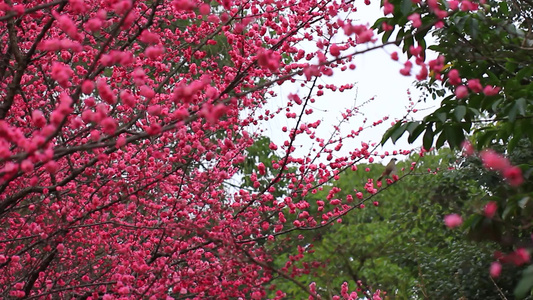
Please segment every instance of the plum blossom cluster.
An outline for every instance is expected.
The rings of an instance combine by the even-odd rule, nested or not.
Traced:
[[[488,85],[487,84],[484,88],[481,84],[479,79],[472,79],[468,80],[466,85],[462,85],[463,80],[460,76],[458,70],[452,68],[447,75],[449,83],[453,86],[455,86],[455,93],[456,97],[460,99],[464,98],[468,96],[470,92],[477,93],[483,93],[487,96],[493,96],[498,94],[501,88]]]
[[[489,170],[496,171],[498,172],[505,178],[509,185],[516,187],[520,186],[524,181],[524,179],[521,168],[518,166],[513,166],[507,157],[491,149],[485,149],[479,153],[479,157],[480,157],[484,167]],[[465,155],[474,155],[475,153],[473,146],[467,140],[463,144],[463,148]]]
[[[314,194],[345,171],[357,169],[357,162],[379,156],[368,142],[340,156],[340,150],[366,128],[383,124],[387,117],[341,134],[340,127],[359,114],[357,107],[344,110],[332,136],[319,135],[320,118],[314,119],[312,103],[322,100],[326,90],[344,93],[355,85],[322,84],[320,78],[356,68],[352,58],[357,54],[356,45],[375,45],[378,41],[373,29],[338,13],[357,11],[354,1],[188,0],[120,1],[88,0],[38,0],[22,4],[1,0],[0,6],[0,138],[0,298],[169,299],[284,298],[284,291],[267,291],[264,286],[277,277],[295,280],[325,262],[295,266],[313,248],[300,246],[279,266],[274,260],[276,245],[282,245],[287,234],[301,230],[311,230],[339,222],[344,214],[366,207],[364,202],[380,191],[370,181],[344,199],[337,196],[341,189],[333,188],[326,198],[311,204],[306,196]],[[284,154],[267,164],[253,162],[249,188],[232,188],[229,181],[247,164],[246,150],[256,142],[260,133],[248,131],[250,125],[281,116],[292,123],[282,130],[287,139],[281,144],[270,143],[267,149]],[[291,93],[285,106],[273,111],[264,109],[270,98],[277,95],[269,87],[298,80],[308,94]],[[443,58],[426,62],[419,44],[408,49],[420,68],[416,78],[421,81],[431,75],[442,80]],[[475,10],[478,6],[468,1],[449,1],[448,11],[435,0],[425,3],[441,20],[454,10]],[[519,185],[519,170],[487,154],[487,164],[501,172],[514,185]],[[472,78],[465,86],[473,92],[494,95],[499,88],[481,85]],[[307,155],[297,155],[297,142],[305,138],[315,145]],[[321,290],[314,285],[297,284],[311,298],[319,298]],[[335,299],[357,299],[357,292],[350,292],[344,283]],[[413,27],[422,27],[423,16],[415,14],[408,17]],[[384,291],[364,291],[367,298],[380,299]],[[414,64],[408,60],[400,72],[410,76]],[[461,85],[459,75],[448,71],[447,79]],[[318,49],[311,50],[300,47],[306,41],[314,41]],[[394,12],[394,6],[385,1],[385,14]],[[338,36],[345,38],[342,42],[331,42]],[[464,95],[464,88],[457,88],[459,95]],[[452,218],[449,222],[454,227],[458,222]]]
[[[517,166],[513,166],[507,158],[491,149],[486,149],[481,152],[480,156],[483,163],[484,167],[490,170],[494,170],[500,172],[507,181],[511,186],[516,187],[520,186],[524,181],[524,180],[521,168]]]
[[[486,149],[478,153],[483,165],[486,169],[496,171],[503,175],[509,185],[513,187],[519,187],[524,181],[521,169],[517,166],[513,166],[507,158],[491,149]],[[530,252],[525,248],[518,248],[510,253],[506,254],[496,251],[494,254],[496,261],[492,263],[489,269],[490,276],[494,278],[498,277],[501,273],[502,269],[502,264],[512,264],[520,266],[530,262]],[[498,204],[494,201],[490,201],[483,207],[483,215],[491,220],[496,217],[498,210]],[[462,217],[457,214],[449,214],[444,217],[444,222],[447,227],[452,228],[458,227],[462,225],[463,221]],[[473,146],[467,140],[463,144],[463,149],[465,154],[470,156],[475,154]]]
[[[525,264],[530,262],[531,260],[530,254],[528,250],[524,248],[519,248],[514,251],[508,254],[504,254],[498,251],[494,252],[494,258],[497,260],[491,264],[490,269],[490,276],[494,278],[499,277],[503,268],[502,264],[512,264],[516,266],[521,266]]]
[[[521,168],[517,166],[513,166],[507,158],[491,149],[486,149],[478,153],[485,169],[497,171],[502,175],[510,186],[517,187],[521,185],[524,181],[524,180]],[[445,216],[444,221],[449,228],[459,227],[463,223],[461,216],[456,214],[452,214]],[[493,218],[498,208],[497,204],[493,201],[486,203],[484,210],[485,217]],[[474,155],[475,153],[473,146],[467,140],[463,144],[463,150],[466,155]]]
[[[420,9],[424,8],[424,13],[415,12],[406,17],[412,27],[420,31],[426,28],[442,28],[446,18],[459,11],[466,12],[480,10],[480,5],[484,5],[487,1],[483,0],[478,2],[467,0],[460,1],[454,0],[441,1],[433,0],[424,1],[418,0],[413,0],[410,4]],[[443,63],[445,58],[441,56],[426,63],[424,55],[422,45],[411,45],[408,49],[411,56],[415,58],[415,63],[420,69],[416,75],[416,80],[423,80],[430,76],[442,82],[447,78],[442,78],[442,72],[446,69]],[[450,69],[447,74],[448,83],[455,87],[455,96],[460,99],[468,96],[470,92],[475,93],[483,93],[488,96],[493,96],[499,93],[501,87],[496,87],[489,85],[483,87],[480,83],[479,79],[468,79],[466,84],[462,84],[462,79],[456,69]],[[386,16],[394,14],[395,6],[387,0],[383,2],[383,14]],[[408,59],[400,70],[400,74],[407,76],[411,76],[411,71],[413,67],[413,63]],[[382,30],[386,32],[392,32],[395,28],[393,23],[381,22]],[[393,52],[390,57],[395,61],[399,60],[397,52]],[[436,20],[427,16],[435,16]],[[430,20],[423,22],[423,18]]]
[[[345,156],[336,155],[347,140],[356,139],[363,127],[343,135],[319,136],[320,119],[313,119],[311,103],[319,101],[325,90],[344,92],[355,85],[314,84],[316,78],[355,68],[350,52],[355,45],[376,42],[373,30],[367,26],[336,18],[339,11],[356,11],[351,1],[240,1],[158,0],[154,1],[44,0],[20,3],[4,0],[0,2],[0,50],[3,58],[0,68],[0,298],[178,299],[283,298],[284,291],[268,291],[263,287],[279,274],[286,278],[297,278],[318,266],[321,262],[300,268],[289,267],[311,250],[300,246],[283,267],[273,264],[273,248],[264,243],[283,243],[283,235],[301,228],[310,229],[340,221],[340,217],[355,208],[363,208],[365,198],[377,192],[370,184],[342,201],[333,194],[314,211],[306,198],[355,164],[374,155],[366,142]],[[245,150],[255,142],[259,133],[247,132],[247,126],[280,116],[297,122],[284,130],[288,137],[282,145],[270,143],[269,150],[285,154],[272,162],[272,169],[260,164],[250,177],[252,190],[229,188],[229,182],[246,162]],[[307,96],[290,94],[286,107],[262,113],[263,106],[274,93],[267,88],[293,80],[298,76],[311,91]],[[295,155],[296,139],[304,136],[316,143],[316,149],[304,157]],[[319,50],[311,51],[297,47],[303,40],[316,40]],[[354,299],[358,296],[342,285],[340,299]],[[343,123],[357,115],[356,107],[341,113]],[[348,39],[346,43],[328,43],[332,36],[343,33]],[[305,289],[306,293],[318,299],[320,289]],[[284,197],[273,196],[283,188]],[[373,291],[376,300],[382,292]]]

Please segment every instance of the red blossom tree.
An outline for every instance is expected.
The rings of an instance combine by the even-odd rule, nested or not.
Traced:
[[[356,139],[362,128],[341,134],[339,126],[357,114],[357,109],[346,110],[332,136],[321,137],[315,132],[321,121],[312,118],[311,104],[324,92],[318,78],[353,68],[352,56],[381,47],[369,26],[351,21],[347,13],[356,10],[354,1],[313,0],[309,1],[267,0],[232,1],[166,0],[141,1],[121,0],[67,0],[20,2],[0,1],[0,298],[160,299],[226,299],[234,297],[257,299],[266,297],[265,286],[275,275],[293,281],[313,298],[320,297],[316,285],[297,282],[294,277],[308,271],[289,267],[308,251],[301,246],[282,271],[272,267],[271,244],[280,243],[284,234],[300,230],[311,230],[340,221],[340,216],[362,207],[377,191],[371,180],[349,199],[336,199],[333,193],[313,211],[305,196],[374,154],[367,143],[343,156],[336,156],[346,140]],[[248,126],[269,118],[284,117],[294,120],[283,145],[270,144],[270,150],[282,153],[268,171],[261,163],[250,177],[255,190],[229,189],[226,183],[237,174],[248,149],[260,135],[246,130]],[[287,96],[287,105],[276,111],[264,111],[262,107],[273,95],[269,87],[299,80],[307,94]],[[416,59],[417,67],[407,60],[401,73],[408,76],[414,68],[422,81],[428,72],[421,49],[413,48],[410,52]],[[318,145],[307,155],[295,155],[295,139],[307,138]],[[437,76],[443,67],[438,59],[426,64]],[[347,299],[356,299],[343,284],[340,295]],[[343,91],[354,87],[326,85],[325,89]],[[420,27],[420,16],[412,15],[413,26]],[[311,50],[299,45],[312,42],[317,46]],[[284,181],[283,197],[274,196]],[[343,43],[332,43],[334,35],[343,37]],[[283,291],[277,291],[277,298],[283,298]],[[367,49],[354,48],[368,43]]]
[[[320,122],[307,122],[301,118],[312,112],[307,105],[313,101],[317,79],[349,63],[351,58],[340,56],[341,51],[372,40],[372,31],[365,26],[346,24],[349,37],[346,43],[330,48],[335,58],[327,56],[328,40],[341,29],[336,17],[337,13],[354,9],[352,2],[320,1],[234,1],[209,2],[185,0],[130,1],[66,0],[19,3],[6,0],[0,3],[1,52],[0,73],[0,160],[0,293],[1,297],[106,299],[125,298],[217,298],[244,297],[257,299],[265,297],[264,286],[276,272],[291,281],[294,275],[269,267],[270,255],[263,244],[266,239],[274,243],[278,235],[297,229],[324,226],[329,217],[339,216],[355,206],[348,204],[286,224],[284,213],[306,212],[305,195],[337,175],[342,169],[370,155],[368,145],[331,165],[317,164],[314,159],[293,157],[294,141],[298,135],[308,135],[320,143],[321,153],[331,154],[342,146],[341,138],[322,139],[313,135]],[[271,174],[268,185],[253,192],[242,190],[232,192],[223,185],[239,171],[237,166],[245,160],[245,151],[259,134],[246,132],[246,126],[281,113],[259,110],[271,94],[265,92],[271,86],[294,78],[302,73],[310,92],[305,96],[292,95],[288,98],[286,118],[295,118],[296,124],[281,149],[286,154],[274,164],[277,174]],[[271,196],[281,179],[290,181],[289,192],[282,201]],[[307,52],[297,46],[300,41],[321,39],[320,49]],[[301,285],[312,296],[317,296],[316,289]],[[259,165],[255,181],[266,173]],[[299,166],[298,172],[287,172],[289,166]],[[349,111],[344,116],[345,122],[354,112]]]

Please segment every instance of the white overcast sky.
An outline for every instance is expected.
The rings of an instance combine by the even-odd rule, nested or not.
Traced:
[[[379,143],[383,134],[390,126],[390,122],[405,115],[409,100],[407,89],[411,91],[412,100],[416,102],[421,94],[414,86],[415,75],[418,71],[415,64],[411,77],[402,76],[399,72],[406,58],[402,56],[397,46],[393,45],[383,49],[379,49],[355,56],[356,69],[353,71],[337,72],[331,77],[322,77],[319,82],[324,85],[329,83],[339,85],[347,83],[355,83],[355,88],[344,92],[326,92],[324,96],[316,97],[316,102],[310,106],[316,111],[310,116],[303,116],[310,122],[320,118],[322,122],[317,133],[322,137],[328,136],[332,131],[332,126],[337,124],[342,111],[353,106],[354,102],[358,105],[374,97],[374,100],[364,105],[360,110],[365,114],[352,118],[350,122],[342,127],[342,131],[349,132],[360,127],[364,118],[368,119],[366,126],[386,116],[390,117],[388,121],[380,126],[368,129],[363,132],[358,140],[346,143],[342,149],[340,155],[345,154],[357,147],[363,142],[374,142]],[[269,136],[276,144],[281,145],[289,136],[281,131],[282,126],[294,127],[294,120],[286,118],[284,112],[272,120],[261,123],[257,128],[250,128],[254,131],[260,128],[264,130],[263,134]],[[309,91],[296,84],[284,84],[271,88],[278,94],[277,98],[272,99],[265,109],[276,110],[280,105],[286,105],[288,94],[297,93],[303,98]],[[379,6],[379,1],[374,0],[372,4],[368,6],[361,3],[357,12],[352,12],[350,18],[359,24],[371,24],[378,18],[384,16]],[[410,146],[407,142],[407,137],[403,136],[394,146],[390,141],[383,147],[378,147],[377,151],[381,154],[387,151],[406,149],[412,149],[420,146],[420,141]],[[410,116],[420,120],[424,115],[437,108],[438,101],[428,100],[417,105],[418,109],[423,111]],[[312,146],[310,140],[299,136],[296,141],[296,145],[302,152],[296,154],[297,156],[304,155]],[[398,51],[401,60],[397,62],[390,59],[390,53]],[[369,45],[363,45],[359,50],[365,49]],[[302,107],[298,107],[294,112],[298,112]],[[343,40],[340,35],[338,41]]]

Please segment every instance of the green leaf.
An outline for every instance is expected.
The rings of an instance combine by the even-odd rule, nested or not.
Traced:
[[[455,108],[453,113],[456,118],[456,120],[460,122],[464,117],[466,114],[467,109],[466,106],[462,105],[460,105]]]
[[[533,74],[533,68],[524,67],[526,68],[522,68],[519,72],[518,71],[515,77],[519,81],[523,79],[531,77]]]
[[[433,143],[434,134],[432,129],[432,125],[431,123],[427,125],[425,133],[423,137],[423,145],[424,149],[428,150],[432,148],[431,147]]]
[[[402,50],[405,53],[407,53],[408,57],[411,57],[412,55],[409,51],[410,46],[413,46],[414,44],[414,37],[412,36],[408,36],[403,40],[404,44]]]
[[[391,138],[392,142],[395,144],[396,141],[403,135],[407,128],[409,124],[410,123],[404,123],[392,133]]]
[[[443,146],[447,139],[445,132],[442,132],[439,136],[436,142],[435,148],[439,149]],[[446,126],[445,129],[447,128]]]
[[[425,126],[423,124],[419,124],[415,129],[413,129],[408,138],[408,142],[411,143],[413,143],[419,136],[424,130]]]
[[[378,32],[383,32],[381,24],[385,22],[391,18],[383,17],[378,19],[374,22],[374,23],[372,27],[373,28],[378,30]]]
[[[518,144],[522,138],[522,136],[514,135],[513,138],[511,138],[507,146],[507,148],[509,151],[513,151]]]
[[[513,35],[517,35],[518,33],[517,28],[512,24],[507,24],[505,27],[506,31]]]
[[[481,131],[480,131],[476,138],[477,142],[477,144],[481,147],[488,146],[494,137],[496,133],[493,129],[489,129]]]
[[[471,111],[474,115],[475,116],[479,116],[481,113],[477,108],[469,107],[468,106],[469,111]]]
[[[465,16],[457,16],[459,17],[455,18],[453,23],[451,24],[455,24],[455,26],[459,31],[463,31],[465,25],[469,17]]]
[[[526,106],[527,102],[525,98],[520,98],[515,101],[515,105],[517,108],[517,109],[521,116],[525,116],[526,114]]]
[[[454,124],[450,126],[445,131],[447,139],[452,149],[460,147],[462,143],[465,139],[464,133],[462,127],[456,124]]]
[[[509,60],[509,61],[505,63],[505,68],[510,71],[513,72],[515,71],[518,66],[518,65],[515,61]]]
[[[405,34],[403,26],[398,32],[395,39],[396,42],[395,42],[398,47],[401,43]]]
[[[469,32],[473,39],[477,39],[478,34],[479,30],[479,22],[477,19],[473,18],[472,17],[470,24],[470,32]]]
[[[411,12],[412,4],[412,0],[402,0],[401,5],[401,13],[405,16],[406,16]]]
[[[518,204],[521,209],[525,209],[528,203],[531,199],[532,198],[525,196],[527,197],[524,197],[518,201]]]
[[[445,123],[447,119],[447,115],[446,113],[441,111],[442,112],[435,112],[435,116],[443,123]]]
[[[515,121],[518,112],[518,108],[515,102],[514,104],[512,104],[510,109],[508,113],[508,119],[511,123]]]
[[[436,52],[443,52],[445,49],[442,47],[437,46],[439,45],[432,45],[427,48]]]
[[[406,128],[407,131],[411,134],[416,128],[416,127],[421,123],[417,121],[415,122],[409,122],[405,123],[408,124]]]
[[[504,99],[499,99],[495,101],[494,101],[491,106],[492,111],[497,111],[498,109],[498,107],[503,100]]]
[[[384,44],[387,43],[394,30],[387,30],[389,31],[385,31],[382,37],[382,41]]]
[[[381,145],[384,145],[385,143],[391,136],[402,124],[401,122],[397,122],[396,124],[386,131],[386,132],[383,137],[381,141]]]
[[[472,215],[464,222],[463,227],[473,229],[478,226],[478,224],[484,220],[484,218],[483,216],[478,214],[473,214],[475,215]]]
[[[417,37],[417,42],[420,47],[421,45],[423,55],[425,58],[425,51],[427,47],[426,43],[424,38],[423,38],[418,39]]]
[[[509,202],[505,208],[502,214],[502,219],[506,220],[513,212],[517,207],[515,202]]]
[[[523,272],[522,277],[518,283],[514,291],[514,294],[517,299],[523,299],[529,294],[527,293],[531,293],[531,289],[533,288],[533,266],[528,266]]]
[[[499,78],[496,74],[489,70],[486,70],[486,74],[488,75],[491,82],[500,82]]]
[[[507,3],[508,2],[503,1],[499,3],[499,5],[500,11],[506,15],[510,14],[509,13],[509,9]]]
[[[451,94],[453,95],[450,95],[446,97],[441,101],[444,103],[455,103],[456,99],[455,100],[455,95]]]
[[[113,69],[111,68],[105,68],[104,71],[104,76],[107,77],[111,77],[113,73]]]
[[[472,128],[472,123],[469,117],[469,119],[464,121],[459,124],[459,125],[466,133],[470,133],[470,132]]]

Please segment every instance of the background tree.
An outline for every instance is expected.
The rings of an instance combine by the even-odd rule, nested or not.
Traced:
[[[365,26],[346,21],[341,29],[336,13],[354,11],[354,2],[320,1],[203,1],[183,0],[129,1],[71,0],[20,2],[0,1],[0,250],[0,297],[105,299],[160,298],[228,299],[238,297],[258,299],[266,295],[264,285],[277,275],[291,281],[291,277],[275,267],[265,242],[281,243],[277,238],[301,228],[314,231],[322,219],[310,218],[286,225],[285,207],[289,207],[288,215],[306,212],[306,195],[340,174],[343,167],[371,157],[368,144],[333,164],[318,163],[319,154],[331,156],[340,150],[343,140],[357,138],[355,133],[322,138],[315,132],[321,121],[313,117],[309,104],[318,100],[318,79],[349,68],[355,50],[341,57],[340,52],[372,41],[373,31]],[[282,110],[288,120],[294,120],[282,145],[269,145],[269,150],[282,153],[271,158],[269,174],[258,164],[256,176],[250,175],[251,190],[228,188],[230,182],[246,163],[245,151],[260,135],[248,132],[249,126],[279,115]],[[290,94],[279,111],[268,112],[261,108],[274,94],[267,88],[298,79],[308,94]],[[321,144],[318,152],[304,155],[295,154],[295,140],[304,136]],[[296,46],[304,40],[320,41],[316,49],[308,50]],[[330,40],[339,33],[346,38],[345,43],[331,45]],[[323,211],[327,215],[339,215],[350,211],[346,208]],[[280,182],[289,182],[280,201],[277,187]],[[307,295],[318,297],[316,289],[301,285]],[[355,113],[348,111],[341,116],[346,123]],[[275,298],[283,298],[283,291],[278,291]],[[341,87],[348,91],[353,84]]]
[[[0,1],[0,274],[0,296],[6,298],[78,298],[82,299],[181,298],[198,299],[265,298],[267,284],[277,277],[292,283],[308,296],[356,298],[345,283],[327,281],[323,283],[301,282],[294,278],[323,266],[302,261],[313,250],[291,242],[293,233],[314,232],[339,221],[382,193],[370,182],[361,182],[355,197],[339,199],[334,188],[319,201],[313,195],[359,164],[380,155],[368,142],[345,153],[340,151],[347,142],[357,139],[361,129],[342,133],[341,126],[358,114],[357,108],[343,109],[339,123],[328,136],[319,135],[320,118],[314,117],[311,105],[325,94],[319,80],[335,73],[354,69],[353,56],[385,46],[377,42],[372,29],[353,21],[349,13],[357,10],[353,1],[218,1],[176,0],[132,1],[70,0],[20,2]],[[446,61],[439,59],[424,63],[423,46],[410,48],[430,30],[452,20],[456,7],[432,0],[418,3],[407,1],[387,12],[404,15],[381,24],[385,30],[396,24],[402,28],[397,40],[420,64],[419,81],[431,70],[438,80]],[[286,118],[290,125],[283,129],[287,139],[280,145],[268,143],[271,154],[261,151],[256,173],[246,155],[265,148],[258,133],[248,133],[250,126],[272,118]],[[434,133],[444,132],[452,148],[460,144],[462,131],[454,124],[428,118],[428,124],[399,124],[415,138],[425,130],[425,146],[432,145]],[[271,112],[262,108],[276,94],[268,88],[297,80],[304,90],[287,96],[280,108]],[[497,102],[499,88],[512,89],[511,80],[495,84],[489,80],[480,83],[492,106],[508,109],[504,100]],[[369,273],[361,292],[367,295],[386,273]],[[465,105],[453,108],[458,123],[474,112]],[[303,154],[296,152],[296,143],[305,140],[314,143],[310,151]],[[282,261],[274,255],[290,246],[299,253]],[[450,70],[442,84],[455,86],[460,77]],[[464,14],[470,15],[479,7],[467,1],[461,2]],[[332,91],[349,91],[354,84],[325,86]],[[516,119],[528,116],[517,96]],[[240,175],[245,180],[239,189],[227,184]],[[508,70],[529,77],[522,64]],[[409,10],[430,10],[421,20]],[[409,74],[413,64],[406,63],[401,74]],[[465,98],[465,87],[455,91],[459,98]],[[273,298],[284,298],[284,291],[277,290]],[[391,131],[395,140],[404,131]],[[475,73],[476,79],[485,80],[485,74]],[[313,47],[301,46],[305,41],[312,41]],[[331,284],[342,284],[336,291]],[[444,144],[440,136],[436,146]]]
[[[531,3],[524,1],[487,2],[483,4],[466,1],[459,2],[451,1],[444,3],[432,2],[425,5],[417,5],[403,1],[387,1],[390,5],[394,5],[394,11],[391,17],[382,18],[376,22],[375,27],[390,29],[389,24],[403,25],[410,24],[407,28],[401,26],[396,35],[396,41],[403,46],[402,50],[410,56],[417,45],[421,47],[416,52],[424,53],[426,48],[425,40],[432,25],[437,25],[435,29],[430,31],[437,40],[435,45],[427,47],[441,56],[427,67],[434,67],[428,79],[422,86],[433,99],[445,96],[446,91],[452,91],[442,101],[439,109],[425,117],[422,121],[415,121],[400,123],[384,138],[388,139],[394,132],[394,141],[408,130],[410,141],[424,133],[424,145],[427,150],[435,143],[438,149],[446,142],[453,148],[459,147],[467,134],[473,134],[476,147],[480,149],[491,146],[498,142],[508,145],[510,150],[524,137],[531,139],[531,131],[526,129],[531,125],[530,109],[532,96],[530,87],[532,72],[530,68],[532,53],[531,25],[533,21],[531,14]],[[385,30],[383,41],[388,40],[395,30]],[[408,34],[408,39],[401,39]]]
[[[514,288],[518,281],[516,277],[517,267],[507,266],[499,278],[494,281],[488,276],[488,269],[494,259],[493,252],[500,247],[492,241],[476,243],[465,239],[464,231],[450,231],[442,221],[445,215],[452,213],[476,213],[483,216],[479,206],[487,193],[477,184],[480,180],[472,171],[472,166],[447,170],[448,166],[456,164],[456,154],[448,150],[437,153],[427,153],[421,158],[413,157],[399,166],[408,169],[412,162],[417,164],[416,171],[397,184],[387,187],[387,191],[376,196],[368,206],[342,218],[342,223],[333,225],[315,232],[304,232],[291,238],[293,243],[313,250],[312,254],[294,262],[299,268],[308,265],[319,265],[320,269],[300,275],[300,280],[307,281],[316,280],[316,284],[332,295],[339,292],[339,286],[344,282],[356,287],[360,295],[370,294],[377,289],[384,291],[387,299],[499,299],[512,296]],[[354,192],[354,185],[380,175],[380,168],[373,164],[367,165],[361,164],[357,171],[351,171],[339,180],[315,195],[317,200],[323,199],[333,190],[341,190],[334,196],[344,199]],[[294,299],[305,297],[300,290],[289,282],[275,282]],[[297,256],[292,244],[286,250],[285,255]],[[282,256],[279,261],[284,262]]]
[[[477,150],[491,148],[497,151],[483,150],[478,155],[483,159],[464,162],[470,169],[469,178],[477,178],[480,186],[488,192],[479,207],[488,206],[489,216],[471,215],[465,225],[470,229],[470,236],[477,238],[487,238],[497,241],[510,254],[498,255],[493,270],[499,270],[500,262],[521,265],[529,262],[530,236],[524,230],[531,224],[529,216],[531,192],[530,184],[533,161],[527,153],[533,137],[531,129],[531,111],[533,95],[531,89],[532,70],[531,66],[532,48],[532,3],[528,1],[483,1],[479,2],[459,1],[416,3],[405,1],[384,1],[383,6],[390,15],[377,21],[374,26],[384,32],[382,40],[387,41],[396,33],[396,42],[408,56],[415,56],[423,71],[426,67],[430,72],[421,72],[417,78],[429,78],[418,85],[428,96],[441,101],[439,109],[420,120],[401,120],[387,132],[383,140],[395,141],[407,131],[410,143],[422,135],[425,149],[429,149],[434,145],[439,149],[447,142],[450,147],[459,149],[466,137]],[[533,285],[533,278],[529,268],[523,272],[523,278],[515,292],[518,298],[526,297]],[[440,56],[426,65],[419,58],[427,48],[432,50]],[[430,32],[437,38],[436,44],[427,47],[425,41]],[[501,163],[500,167],[493,163]]]

